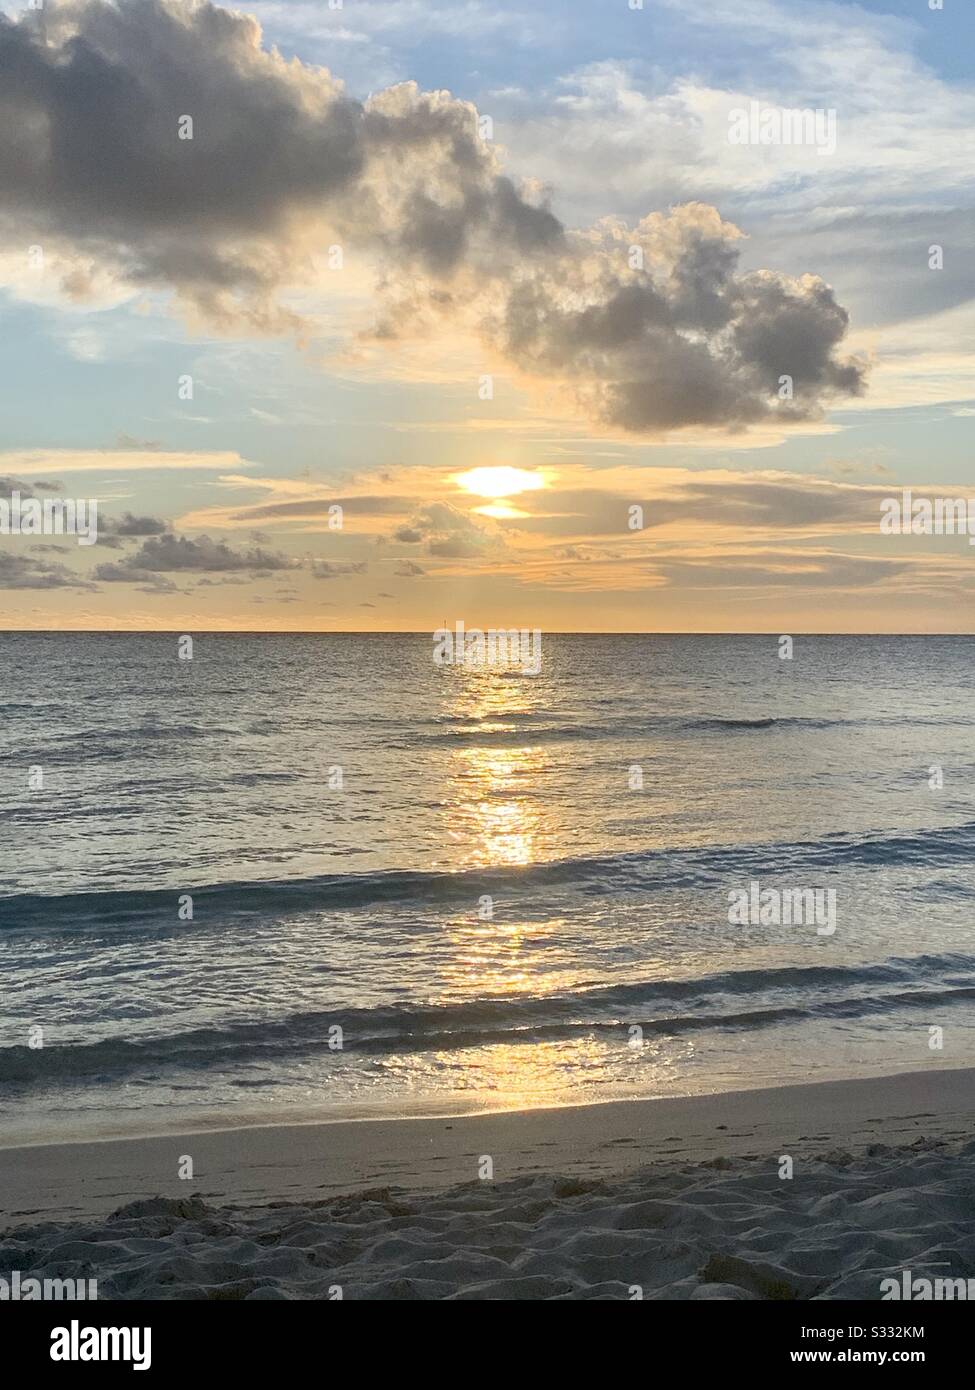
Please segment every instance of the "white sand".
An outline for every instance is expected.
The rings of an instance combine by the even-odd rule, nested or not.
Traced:
[[[197,1135],[0,1150],[4,1234],[0,1239],[0,1276],[17,1268],[36,1277],[98,1278],[100,1297],[322,1298],[339,1285],[345,1298],[625,1298],[638,1285],[646,1298],[880,1297],[880,1281],[905,1269],[930,1277],[975,1278],[975,1071],[957,1070],[712,1096],[433,1120],[377,1121],[220,1131]],[[179,1180],[178,1164],[184,1155],[193,1158],[194,1180]],[[493,1159],[493,1181],[477,1177],[483,1156]],[[795,1162],[791,1181],[778,1176],[784,1154]]]

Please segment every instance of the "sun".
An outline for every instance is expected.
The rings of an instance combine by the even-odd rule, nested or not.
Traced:
[[[545,486],[545,479],[541,473],[508,466],[478,467],[455,477],[454,481],[464,490],[482,497],[493,499],[502,499],[528,491],[538,490]]]

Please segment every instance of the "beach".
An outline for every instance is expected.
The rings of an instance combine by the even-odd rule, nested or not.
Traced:
[[[17,757],[51,769],[43,798],[15,786],[0,924],[6,983],[0,1078],[0,1278],[96,1280],[98,1299],[878,1298],[886,1278],[968,1277],[975,1255],[967,1224],[975,1175],[975,962],[961,924],[975,889],[967,762],[951,758],[970,730],[970,640],[811,638],[801,680],[767,637],[554,636],[541,675],[436,668],[422,635],[211,635],[197,642],[191,668],[171,658],[168,634],[8,636],[8,740]],[[954,772],[936,795],[925,774],[935,759]]]
[[[889,1301],[975,1301],[975,515],[970,133],[975,5],[926,0],[550,3],[312,0],[13,0],[0,6],[0,381],[0,1305],[23,1302],[13,1352],[30,1377],[53,1361],[254,1375],[262,1352],[275,1379],[323,1342],[315,1302],[571,1300],[792,1303],[779,1317],[734,1309],[652,1329],[648,1360],[727,1375],[818,1361],[938,1364],[937,1317],[887,1321]],[[261,1320],[185,1307],[210,1300],[307,1302]]]
[[[97,1279],[99,1298],[568,1299],[582,1298],[879,1299],[882,1280],[913,1276],[965,1279],[975,1271],[975,1239],[970,1220],[975,1167],[975,1070],[959,1069],[710,1095],[437,1118],[258,1127],[182,1135],[0,1150],[3,1205],[0,1268],[39,1278]]]

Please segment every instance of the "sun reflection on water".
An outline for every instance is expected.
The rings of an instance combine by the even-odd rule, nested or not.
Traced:
[[[531,865],[538,857],[536,839],[542,824],[543,812],[538,789],[545,767],[542,750],[530,743],[530,720],[543,706],[543,695],[537,684],[501,671],[469,668],[460,673],[446,713],[454,728],[470,733],[470,741],[452,751],[449,835],[466,848],[466,860],[470,867]],[[479,737],[488,739],[501,733],[525,734],[525,743],[511,746],[477,742]]]
[[[445,967],[444,998],[521,995],[532,995],[540,992],[541,981],[538,954],[546,939],[559,929],[560,919],[555,918],[541,922],[482,920],[473,915],[469,918],[457,917],[445,926],[452,948],[451,960]],[[553,982],[546,982],[546,991]]]
[[[533,773],[538,771],[541,759],[537,748],[482,748],[455,749],[458,785],[463,789],[463,799],[459,808],[459,834],[469,841],[468,853],[471,866],[527,865],[535,861],[535,840],[540,820],[540,809],[530,786]]]
[[[549,715],[544,684],[514,672],[468,668],[454,673],[444,717],[459,739],[449,758],[449,790],[444,799],[446,833],[457,847],[461,864],[468,870],[516,870],[564,854],[560,808],[547,793],[551,746],[532,743],[533,722]],[[443,928],[448,945],[442,963],[442,1001],[519,999],[573,991],[576,971],[566,962],[553,970],[552,939],[565,934],[567,923],[537,900],[527,907],[525,895],[516,890],[506,893],[503,879],[492,892],[490,879],[478,887],[468,909],[452,915]],[[462,1059],[468,1082],[490,1106],[502,1103],[531,1106],[546,1098],[571,1099],[572,1068],[563,1066],[568,1053],[578,1061],[599,1049],[592,1039],[576,1038],[570,1044],[548,1045],[493,1042],[440,1059],[448,1070]]]

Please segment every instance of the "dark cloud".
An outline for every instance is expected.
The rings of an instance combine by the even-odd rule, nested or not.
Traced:
[[[56,492],[61,491],[63,487],[62,483],[53,481],[46,481],[35,479],[28,482],[14,477],[6,476],[0,476],[0,496],[8,496],[14,492],[19,492],[23,495],[31,495],[39,491]]]
[[[277,331],[294,321],[273,300],[273,293],[294,269],[296,248],[325,220],[341,238],[443,273],[466,258],[474,240],[487,247],[493,238],[519,253],[562,235],[553,215],[525,202],[497,168],[491,146],[479,138],[474,108],[441,93],[423,93],[408,83],[364,103],[349,98],[333,75],[263,50],[257,20],[208,3],[131,0],[117,7],[100,0],[47,0],[43,21],[0,19],[1,124],[0,173],[6,213],[29,223],[36,238],[58,236],[116,263],[130,281],[170,284],[211,319],[241,317],[259,329]],[[192,118],[192,139],[178,137],[182,118]]]
[[[442,320],[471,328],[527,378],[559,383],[573,407],[615,428],[651,434],[688,426],[742,429],[768,418],[788,423],[817,416],[831,401],[863,390],[863,366],[836,356],[848,322],[824,280],[760,272],[737,275],[739,233],[711,208],[695,203],[646,217],[633,229],[611,221],[574,233],[504,176],[493,146],[479,138],[475,108],[442,92],[425,93],[409,82],[357,102],[329,72],[263,50],[256,20],[206,3],[165,0],[47,0],[43,24],[0,18],[0,185],[4,193],[0,230],[9,245],[23,246],[25,236],[76,251],[134,284],[170,287],[187,307],[216,328],[280,333],[302,327],[279,295],[330,238],[374,260],[383,307],[374,335],[387,342]],[[193,140],[177,138],[182,116],[193,117]],[[794,395],[780,398],[782,376],[793,378]]]
[[[426,549],[429,554],[443,558],[482,558],[493,546],[500,547],[503,543],[497,531],[489,532],[479,525],[473,516],[447,502],[435,501],[423,506],[412,516],[408,524],[394,531],[394,539],[409,543],[426,543]]]
[[[93,586],[62,564],[46,564],[30,556],[14,554],[0,550],[0,589],[15,590],[35,590],[61,588],[89,589]]]
[[[137,516],[130,512],[124,512],[119,518],[99,516],[98,535],[98,544],[110,548],[119,549],[126,540],[165,534],[168,529],[168,523],[161,519],[144,516]]]
[[[314,578],[322,580],[331,580],[351,575],[364,573],[367,569],[367,561],[339,563],[323,560],[313,560],[311,567],[311,573]]]
[[[154,536],[164,534],[168,529],[168,524],[163,520],[151,517],[137,516],[130,512],[124,512],[118,519],[106,518],[99,525],[106,526],[111,533],[123,537],[139,537]]]
[[[292,568],[294,563],[285,556],[254,547],[244,551],[235,551],[224,542],[202,535],[197,540],[166,533],[146,539],[137,551],[120,563],[106,563],[95,567],[94,578],[106,582],[139,582],[157,574],[175,572],[228,572],[247,571],[253,575]]]
[[[831,399],[860,394],[863,388],[863,365],[834,356],[848,328],[848,317],[825,282],[810,274],[797,279],[764,271],[737,276],[739,232],[707,205],[690,204],[645,218],[634,230],[608,223],[551,265],[541,262],[511,290],[494,323],[494,343],[526,374],[562,380],[581,406],[610,426],[652,434],[689,426],[741,429],[768,419],[791,423],[817,416]],[[632,269],[629,254],[635,247],[642,257],[642,268]]]
[[[97,565],[92,575],[97,581],[107,583],[126,583],[140,585],[140,592],[157,593],[169,593],[177,591],[177,586],[165,576],[123,561],[123,562],[107,562]]]

